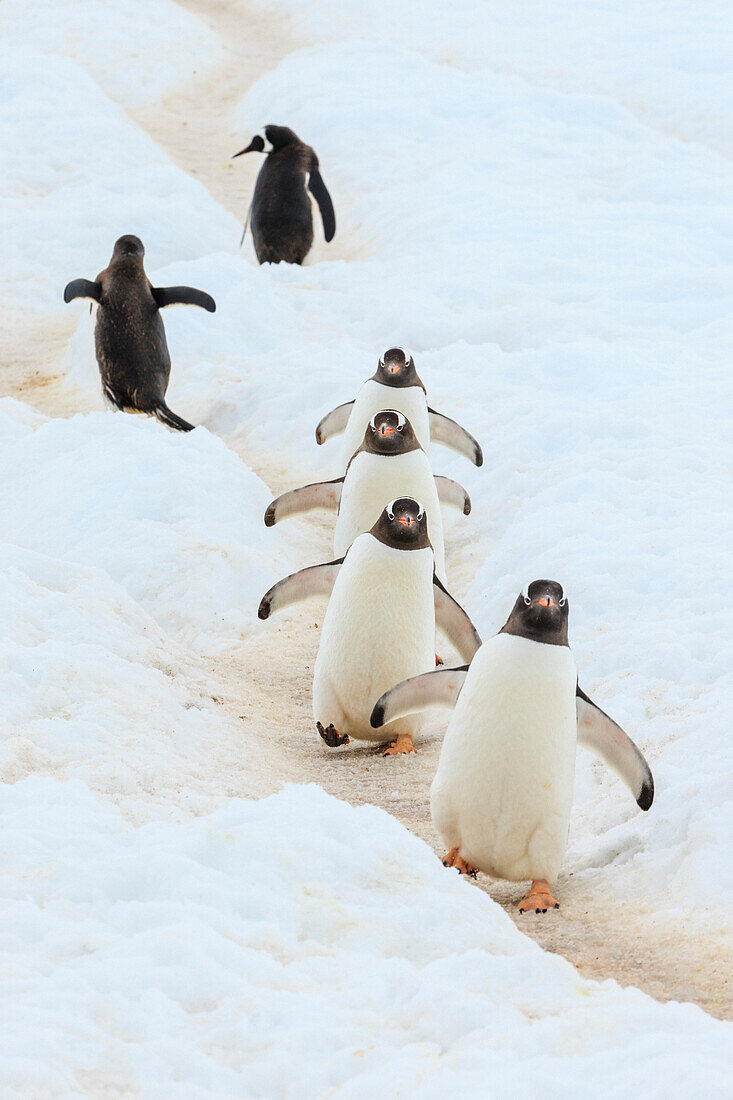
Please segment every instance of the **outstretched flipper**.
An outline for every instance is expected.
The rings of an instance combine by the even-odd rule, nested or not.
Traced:
[[[271,502],[264,515],[264,524],[269,527],[289,516],[308,512],[317,509],[337,510],[340,502],[344,477],[330,481],[310,484],[283,494]]]
[[[449,478],[437,474],[434,479],[440,503],[450,506],[462,511],[464,515],[469,515],[471,511],[471,501],[468,493],[460,484]]]
[[[321,419],[315,430],[316,442],[320,445],[333,436],[338,435],[344,432],[354,404],[353,400],[335,408]]]
[[[601,758],[621,779],[628,786],[642,811],[650,809],[654,796],[654,783],[652,774],[644,756],[627,734],[577,686],[576,691],[576,704],[578,723],[578,742]]]
[[[465,456],[479,468],[483,463],[483,455],[481,447],[473,436],[453,420],[429,408],[429,418],[431,437],[432,442],[442,443],[451,449]]]
[[[151,287],[154,299],[159,308],[178,304],[198,306],[212,313],[216,311],[216,305],[214,299],[207,293],[194,288],[183,286],[175,286],[173,287]]]
[[[323,224],[325,240],[329,242],[333,239],[336,229],[335,213],[330,195],[321,176],[317,164],[311,168],[308,187],[318,204]]]
[[[179,431],[186,432],[194,430],[195,426],[178,416],[169,409],[165,402],[161,401],[154,411],[154,415],[160,422],[173,429]]]
[[[64,302],[68,303],[77,298],[90,298],[99,303],[101,299],[101,286],[99,283],[84,279],[77,279],[68,283],[64,291]]]
[[[258,611],[258,617],[262,620],[268,619],[271,614],[305,598],[317,595],[330,595],[344,557],[333,561],[306,568],[288,576],[273,586],[261,600]]]
[[[436,623],[437,628],[443,632],[465,662],[469,663],[482,643],[480,637],[470,619],[462,607],[457,603],[437,577],[434,575],[433,583]]]
[[[386,724],[395,720],[431,707],[450,708],[454,707],[464,683],[469,665],[458,668],[442,668],[404,680],[383,694],[378,700],[371,713],[370,723],[373,728],[380,728]]]

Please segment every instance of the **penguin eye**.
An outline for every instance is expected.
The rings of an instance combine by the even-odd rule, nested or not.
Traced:
[[[403,425],[398,424],[397,429],[400,432],[404,431],[403,430]]]
[[[529,606],[532,602],[530,597],[528,595],[524,595],[523,597],[525,605]]]
[[[566,603],[566,598],[563,594],[563,597],[558,601],[560,607],[564,607]]]

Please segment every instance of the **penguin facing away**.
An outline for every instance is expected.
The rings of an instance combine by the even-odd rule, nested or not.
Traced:
[[[412,716],[386,723],[387,727],[378,734],[369,722],[375,700],[397,677],[414,676],[433,667],[435,627],[444,632],[464,660],[470,661],[481,642],[467,615],[436,578],[425,510],[416,500],[406,497],[390,502],[370,531],[357,537],[344,558],[297,572],[274,585],[262,599],[258,613],[260,620],[298,600],[317,594],[330,596],[322,627],[314,671],[313,712],[319,735],[330,748],[347,744],[350,739],[389,742],[383,756],[414,752],[412,737],[420,730],[421,720]]]
[[[519,904],[520,912],[560,907],[551,892],[565,852],[572,803],[576,742],[592,750],[624,780],[642,810],[649,810],[654,796],[653,776],[643,755],[621,728],[579,688],[575,663],[568,642],[568,603],[561,584],[537,579],[522,590],[502,631],[481,646],[469,668],[435,670],[397,685],[377,701],[370,720],[376,728],[431,706],[453,707],[431,792],[431,814],[437,830],[449,850],[444,863],[472,876],[478,871],[512,881],[531,880],[531,888]]]
[[[382,410],[370,419],[359,448],[351,459],[344,476],[336,480],[307,485],[281,495],[268,506],[263,519],[269,527],[286,517],[319,508],[336,509],[338,513],[334,534],[334,554],[343,556],[356,537],[370,529],[379,517],[387,500],[402,496],[410,496],[421,501],[426,511],[437,576],[445,583],[445,558],[441,502],[458,508],[466,515],[470,513],[470,499],[465,489],[449,478],[433,476],[428,458],[418,442],[409,420],[397,410]]]
[[[267,151],[262,135],[256,135],[247,147],[239,151],[232,159],[251,152],[267,152],[266,158],[258,175],[247,220],[251,227],[256,255],[260,264],[284,262],[301,265],[310,250],[314,239],[312,211],[306,186],[318,204],[327,243],[332,240],[336,231],[335,215],[331,198],[320,174],[318,157],[312,148],[301,141],[290,128],[269,124],[265,129],[265,136],[271,147]],[[242,240],[246,233],[246,222]]]
[[[364,431],[372,416],[382,409],[393,408],[403,413],[410,421],[421,447],[427,452],[431,441],[441,443],[463,455],[477,466],[483,464],[483,453],[478,443],[461,425],[428,407],[425,387],[416,370],[413,356],[402,347],[389,348],[380,358],[375,374],[365,382],[355,399],[339,406],[322,418],[315,430],[316,440],[319,445],[335,435],[344,433],[344,465],[348,462],[360,444]]]
[[[191,431],[193,426],[170,410],[165,400],[170,375],[171,361],[160,311],[164,307],[177,304],[195,305],[214,313],[216,307],[213,297],[192,287],[153,287],[145,273],[143,263],[145,249],[139,237],[125,234],[116,241],[109,266],[99,273],[95,281],[77,279],[67,284],[63,294],[65,303],[77,298],[89,298],[98,303],[95,331],[95,349],[105,399],[121,411],[143,413],[154,416],[167,426],[179,431]]]

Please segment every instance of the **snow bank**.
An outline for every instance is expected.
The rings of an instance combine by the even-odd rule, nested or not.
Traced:
[[[560,6],[550,6],[543,0],[523,0],[522,5],[507,5],[497,0],[455,0],[449,5],[433,0],[416,5],[401,5],[382,0],[346,4],[341,0],[254,0],[260,8],[290,16],[299,30],[319,39],[338,41],[355,39],[406,46],[459,68],[476,68],[519,76],[533,86],[553,88],[576,95],[599,94],[615,99],[652,126],[677,139],[706,143],[728,155],[733,151],[733,64],[727,44],[730,27],[730,8],[725,0],[703,0],[693,5],[652,0],[635,7],[595,0],[573,0]]]
[[[215,63],[221,52],[220,42],[205,23],[171,0],[157,0],[153,6],[144,0],[34,0],[32,6],[20,0],[4,0],[0,10],[0,33],[5,43],[25,56],[29,47],[45,54],[58,54],[79,62],[112,98],[128,107],[138,107],[156,100],[172,87],[197,70]],[[74,117],[94,113],[94,104],[83,94],[65,101],[63,108]],[[49,144],[57,144],[60,135],[46,125],[44,135]]]
[[[578,32],[561,53],[563,27],[580,9],[558,16],[553,64],[537,67],[538,45],[526,51],[538,81],[482,62],[486,30],[469,7],[426,8],[422,32],[407,43],[399,9],[389,43],[339,42],[295,53],[244,97],[238,119],[245,134],[268,121],[286,122],[316,147],[336,206],[339,234],[301,269],[259,267],[235,249],[240,227],[138,131],[89,74],[118,97],[111,36],[94,52],[80,21],[78,44],[51,28],[28,30],[37,49],[68,52],[74,60],[26,49],[24,16],[14,4],[0,92],[4,148],[6,271],[0,290],[7,312],[54,313],[68,278],[97,274],[121,232],[142,236],[153,282],[197,284],[217,297],[217,314],[175,309],[164,314],[173,358],[171,407],[208,429],[176,437],[149,420],[97,414],[50,422],[10,403],[0,408],[3,645],[3,774],[15,785],[0,787],[8,1039],[0,1068],[5,1091],[222,1095],[446,1096],[450,1094],[512,1096],[529,1084],[551,1095],[579,1093],[591,1076],[619,1098],[644,1086],[666,1097],[720,1092],[731,1030],[687,1006],[659,1006],[637,992],[581,981],[571,966],[534,948],[486,896],[445,873],[427,848],[379,810],[350,808],[315,790],[291,790],[260,804],[220,800],[249,789],[246,748],[214,698],[203,655],[236,644],[253,626],[256,601],[271,581],[310,559],[312,542],[260,523],[269,492],[228,447],[242,448],[271,473],[274,491],[337,470],[338,443],[317,450],[312,427],[327,408],[352,396],[389,343],[413,345],[433,404],[466,424],[483,442],[487,464],[479,472],[436,447],[435,470],[461,479],[472,493],[474,514],[447,531],[454,588],[486,635],[498,627],[522,582],[554,574],[570,592],[572,636],[584,687],[628,728],[649,755],[659,783],[656,807],[642,818],[618,781],[596,765],[581,764],[568,868],[656,912],[720,910],[728,858],[726,684],[731,639],[719,604],[726,529],[719,454],[731,433],[721,414],[730,345],[729,164],[701,143],[683,144],[696,102],[649,94],[637,112],[606,83],[601,55],[584,84],[574,80]],[[90,395],[99,387],[88,343],[89,313],[78,303],[79,329],[66,356],[70,382]],[[129,42],[131,86],[173,70],[150,67],[159,30],[141,23]],[[723,146],[727,123],[707,110],[694,131]],[[507,50],[521,17],[490,8]],[[642,74],[653,38],[644,14],[635,64]],[[680,38],[677,70],[698,64]],[[348,39],[364,17],[345,6]],[[594,5],[586,28],[615,18]],[[174,50],[177,22],[159,6]],[[310,18],[328,19],[331,8],[312,3]],[[655,109],[667,114],[661,133],[650,126]],[[546,43],[539,18],[527,39]],[[711,81],[696,81],[707,104]]]
[[[203,186],[175,167],[103,92],[84,70],[69,60],[4,43],[0,51],[0,135],[5,152],[0,173],[0,184],[6,197],[0,215],[5,261],[0,283],[0,295],[11,316],[26,314],[41,316],[65,309],[62,296],[65,284],[74,277],[92,278],[107,265],[116,238],[125,233],[136,233],[147,246],[150,263],[159,265],[236,245],[237,222],[216,205]]]
[[[314,787],[291,788],[258,804],[239,800],[184,825],[156,820],[134,829],[79,784],[35,778],[0,790],[0,831],[3,853],[3,1001],[8,1011],[0,1080],[4,1091],[96,1094],[113,1090],[148,1097],[392,1096],[440,1098],[450,1095],[515,1097],[521,1089],[540,1086],[547,1097],[580,1095],[595,1078],[604,1097],[625,1097],[637,1091],[641,1079],[648,1095],[674,1097],[726,1090],[731,1026],[713,1021],[693,1006],[659,1005],[635,991],[581,980],[572,966],[532,945],[491,900],[444,870],[430,851],[387,814],[370,806],[355,809]]]
[[[92,414],[67,420],[50,420],[21,430],[13,415],[13,402],[1,403],[11,421],[9,439],[0,448],[7,475],[0,487],[1,526],[15,546],[107,573],[167,633],[200,650],[208,646],[231,644],[252,629],[265,576],[275,577],[286,560],[273,561],[273,546],[261,521],[269,491],[219,439],[204,431],[178,435],[147,419],[121,414]]]
[[[270,495],[264,486],[220,440],[201,429],[180,437],[151,421],[121,414],[93,414],[68,420],[48,420],[7,399],[0,403],[0,456],[5,474],[0,492],[0,584],[3,608],[1,693],[4,700],[1,774],[15,781],[33,772],[80,778],[134,815],[208,810],[231,790],[250,792],[245,770],[248,752],[237,726],[221,715],[215,685],[201,656],[237,646],[256,627],[256,608],[264,587],[294,567],[292,558],[274,552],[260,519]]]

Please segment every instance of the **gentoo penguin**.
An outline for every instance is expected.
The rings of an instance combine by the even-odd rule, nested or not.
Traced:
[[[449,851],[443,862],[473,876],[477,870],[511,881],[532,880],[531,888],[519,904],[520,912],[560,907],[551,892],[564,856],[571,808],[577,741],[599,755],[625,782],[642,810],[649,810],[654,796],[653,778],[645,758],[626,734],[578,686],[576,666],[568,643],[568,603],[560,583],[536,579],[521,592],[503,629],[480,648],[469,668],[437,670],[397,685],[378,700],[370,719],[376,728],[430,706],[454,707],[442,747],[438,768],[431,790],[432,819]]]
[[[403,348],[395,347],[389,349],[380,357],[376,372],[362,387],[355,400],[336,407],[319,422],[315,434],[319,446],[332,436],[344,433],[344,465],[360,444],[366,426],[373,415],[381,409],[394,408],[403,413],[410,421],[421,447],[427,451],[431,441],[442,443],[467,457],[478,467],[483,463],[482,451],[478,443],[465,429],[428,406],[425,387],[416,370],[413,356]]]
[[[144,247],[138,236],[126,235],[117,240],[110,263],[94,280],[76,279],[65,286],[64,299],[67,303],[76,298],[90,298],[98,303],[95,331],[95,348],[105,398],[114,406],[124,411],[151,414],[169,427],[181,431],[191,431],[193,426],[172,412],[165,402],[171,364],[160,308],[176,304],[197,305],[213,313],[216,308],[213,298],[202,291],[185,286],[158,288],[151,285],[143,267]]]
[[[266,151],[264,138],[257,134],[247,147],[238,152],[232,159],[250,152],[268,152],[258,175],[248,216],[256,254],[260,264],[283,262],[301,264],[310,250],[314,239],[311,205],[306,189],[306,176],[308,189],[318,203],[326,241],[330,243],[335,233],[335,216],[331,198],[320,174],[318,158],[313,149],[300,140],[292,130],[284,126],[267,125],[264,132],[271,148]]]
[[[352,458],[343,477],[335,480],[307,485],[284,494],[272,501],[265,512],[264,523],[270,527],[285,517],[319,508],[337,509],[338,515],[334,533],[334,554],[342,557],[357,536],[369,530],[380,516],[386,500],[406,495],[419,499],[425,508],[438,578],[445,583],[445,554],[440,502],[458,507],[465,515],[470,513],[470,498],[463,488],[451,479],[433,476],[428,458],[418,442],[409,420],[397,410],[382,410],[372,417],[365,431],[361,445]]]
[[[468,617],[436,578],[425,510],[416,500],[405,496],[388,504],[370,531],[357,537],[344,558],[297,572],[272,587],[261,601],[258,614],[261,620],[293,602],[314,594],[331,594],[321,632],[314,672],[313,711],[318,732],[329,748],[347,744],[351,738],[389,743],[383,756],[414,752],[412,738],[420,729],[421,721],[413,717],[389,724],[380,736],[369,723],[374,701],[399,677],[413,676],[433,667],[435,627],[444,632],[465,661],[470,659],[482,643]]]

